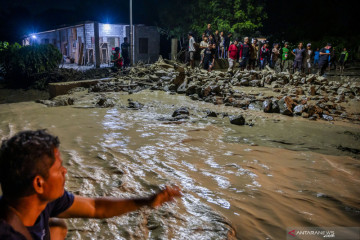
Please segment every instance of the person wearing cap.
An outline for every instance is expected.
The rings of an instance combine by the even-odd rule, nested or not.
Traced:
[[[307,46],[307,48],[305,52],[305,55],[303,67],[303,68],[304,73],[306,69],[307,74],[310,74],[311,70],[311,61],[313,53],[313,50],[311,48],[311,43],[308,43]]]
[[[282,56],[281,71],[288,70],[289,70],[290,65],[289,62],[289,53],[290,51],[288,47],[289,43],[287,42],[285,42],[284,46],[281,51],[282,52]]]
[[[325,47],[320,50],[319,65],[319,74],[320,76],[324,75],[326,69],[329,63],[329,58],[331,53],[330,52],[331,45],[329,42]]]
[[[193,33],[191,32],[190,31],[188,35],[189,41],[189,48],[188,50],[189,52],[190,66],[193,70],[194,66],[194,61],[195,45],[194,47],[195,41],[193,37]]]

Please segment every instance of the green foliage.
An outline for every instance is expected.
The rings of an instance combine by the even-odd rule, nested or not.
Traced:
[[[162,8],[159,15],[160,23],[159,21],[160,32],[169,36],[180,38],[186,36],[187,32],[191,30],[200,35],[205,31],[208,23],[212,23],[212,29],[222,31],[235,33],[243,35],[252,33],[261,27],[263,20],[267,18],[264,7],[265,7],[265,0],[201,0],[195,1],[176,0],[172,1],[165,1],[160,4]],[[174,9],[170,11],[167,9]]]
[[[19,86],[28,86],[33,84],[36,80],[35,75],[47,72],[57,68],[61,61],[62,56],[58,49],[51,45],[50,44],[42,45],[25,46],[23,47],[17,43],[1,48],[0,46],[0,65],[2,66],[4,78],[12,85]]]

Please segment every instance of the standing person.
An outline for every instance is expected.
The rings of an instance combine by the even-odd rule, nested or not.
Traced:
[[[266,40],[260,50],[259,56],[260,62],[260,70],[264,69],[267,64],[269,63],[270,57],[270,51],[268,47],[268,45],[269,45],[267,41]]]
[[[204,53],[206,48],[207,48],[209,44],[208,43],[208,37],[204,36],[203,40],[200,43],[201,54],[200,52],[201,57],[200,64],[199,63],[200,67],[203,63]]]
[[[258,45],[258,41],[255,37],[255,39],[253,39],[252,47],[250,51],[250,56],[249,65],[250,69],[254,70],[255,68],[256,63],[258,59],[259,46]]]
[[[210,72],[211,72],[214,65],[215,57],[215,48],[216,46],[214,42],[213,44],[209,44],[207,48],[206,48],[204,52],[203,67],[204,69],[209,71]]]
[[[295,57],[293,66],[293,70],[294,74],[295,72],[296,67],[300,73],[302,70],[302,66],[304,57],[305,49],[303,49],[303,44],[301,41],[298,45],[298,48],[295,49],[291,52]]]
[[[249,38],[247,37],[244,38],[244,43],[240,45],[239,50],[239,60],[241,71],[243,71],[246,67],[250,58],[250,55],[252,47],[249,43]]]
[[[9,139],[3,141],[0,148],[0,182],[3,195],[0,199],[0,239],[25,240],[36,240],[65,239],[67,234],[67,227],[64,218],[92,218],[103,219],[121,215],[138,210],[143,207],[157,207],[181,195],[179,188],[175,187],[168,187],[147,197],[129,198],[125,199],[110,197],[86,197],[72,194],[64,189],[66,178],[67,169],[63,166],[63,162],[59,148],[60,143],[59,139],[43,130],[19,132]]]
[[[194,58],[195,48],[194,43],[195,45],[195,41],[193,37],[193,33],[191,32],[190,31],[188,35],[189,43],[189,50],[190,67],[193,69],[195,65]]]
[[[277,43],[275,43],[273,49],[272,48],[271,58],[272,68],[273,68],[277,71],[281,70],[280,69],[280,57],[279,59],[280,53],[279,44]]]
[[[329,63],[329,58],[331,53],[330,52],[331,45],[329,42],[325,47],[321,49],[319,55],[320,55],[319,62],[319,74],[320,76],[324,75],[326,69]]]
[[[210,35],[214,35],[213,34],[211,27],[211,24],[207,24],[207,29],[205,30],[205,34],[208,38]]]
[[[319,62],[320,52],[318,47],[314,53],[314,68],[318,66]]]
[[[208,44],[216,44],[215,41],[215,40],[212,34],[210,36],[209,34],[208,40]]]
[[[346,48],[344,48],[340,55],[339,61],[340,67],[340,72],[342,73],[344,72],[344,68],[349,55]]]
[[[225,40],[224,33],[223,30],[220,34],[220,41],[219,45],[220,51],[220,56],[221,60],[223,58],[225,58]]]
[[[228,59],[229,65],[228,72],[232,72],[237,59],[238,52],[237,43],[238,45],[238,41],[237,38],[234,42],[234,43],[229,46],[228,55]]]
[[[311,43],[308,43],[307,46],[307,48],[305,52],[304,62],[304,66],[303,67],[305,72],[306,69],[307,74],[310,74],[311,72],[311,66],[312,68],[311,63],[312,59],[313,51],[311,48]]]
[[[220,37],[219,30],[216,30],[214,36],[215,43],[216,45],[216,50],[215,48],[216,52],[216,59],[218,59],[220,54],[220,47],[219,49],[220,41]]]
[[[128,38],[126,37],[125,36],[124,41],[121,45],[121,54],[123,58],[124,62],[124,67],[128,67],[130,64],[130,59],[129,54],[130,50],[129,52],[130,44],[128,42]]]
[[[228,33],[228,34],[225,38],[225,58],[228,57],[228,50],[230,45],[232,34],[233,33]]]
[[[282,49],[282,58],[281,67],[281,71],[287,70],[288,71],[290,67],[289,60],[289,53],[290,51],[288,47],[289,43],[287,42],[285,42],[284,47]]]

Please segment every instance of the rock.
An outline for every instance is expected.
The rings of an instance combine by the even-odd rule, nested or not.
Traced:
[[[177,88],[177,92],[180,93],[186,93],[187,81],[186,80]]]
[[[245,125],[245,118],[241,115],[237,115],[239,116],[229,116],[230,122],[231,124],[238,125]]]
[[[272,111],[272,101],[268,99],[264,101],[262,105],[262,107],[265,113],[271,113]]]
[[[311,96],[315,96],[316,95],[316,91],[315,86],[311,86],[309,92]]]
[[[323,114],[322,117],[323,119],[328,121],[332,121],[335,119],[333,117],[329,115]]]
[[[141,109],[144,105],[138,102],[131,100],[133,99],[128,99],[128,108],[137,109]]]
[[[351,90],[347,88],[343,87],[341,87],[337,90],[337,94],[339,95],[343,95],[347,93],[351,92]]]
[[[250,86],[255,87],[260,87],[261,85],[261,80],[251,80],[249,83]]]
[[[210,110],[206,110],[207,117],[217,117],[217,113]]]
[[[312,106],[309,106],[307,113],[310,115],[308,116],[313,116],[314,114],[318,115],[322,115],[323,110],[319,107],[315,105],[310,105]]]
[[[167,76],[168,74],[168,72],[163,70],[159,70],[154,73],[154,74],[159,77]]]
[[[292,116],[293,114],[293,107],[295,104],[292,99],[288,96],[285,96],[287,97],[283,97],[280,101],[279,99],[278,105],[279,103],[280,114],[286,115],[288,116]]]
[[[239,85],[242,86],[249,86],[249,80],[245,79],[241,79]]]
[[[309,77],[306,78],[306,82],[309,83],[311,83],[315,81],[316,79],[316,75],[315,74],[311,74],[307,76]]]
[[[261,111],[263,110],[263,105],[262,101],[256,101],[251,103],[250,103],[248,107],[248,109],[252,110]]]
[[[309,114],[305,112],[304,112],[300,115],[304,118],[309,118]]]
[[[116,106],[115,105],[115,104],[113,100],[112,99],[108,99],[103,97],[101,98],[100,98],[96,104],[97,106],[105,108],[110,107]]]
[[[305,107],[305,106],[300,104],[300,105],[295,106],[293,110],[294,114],[298,115],[302,115],[303,111],[304,113]]]
[[[187,116],[189,115],[189,111],[187,107],[182,107],[178,109],[173,112],[172,117],[175,117],[181,115],[187,115]]]
[[[271,111],[273,113],[280,113],[280,109],[278,100],[272,100],[272,104]]]

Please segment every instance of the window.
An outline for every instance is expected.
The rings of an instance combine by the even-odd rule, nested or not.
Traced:
[[[49,39],[45,38],[41,40],[41,43],[44,44],[49,44]]]
[[[56,39],[54,37],[53,41],[53,45],[56,45],[57,43]]]
[[[139,54],[148,54],[148,38],[139,38]]]

